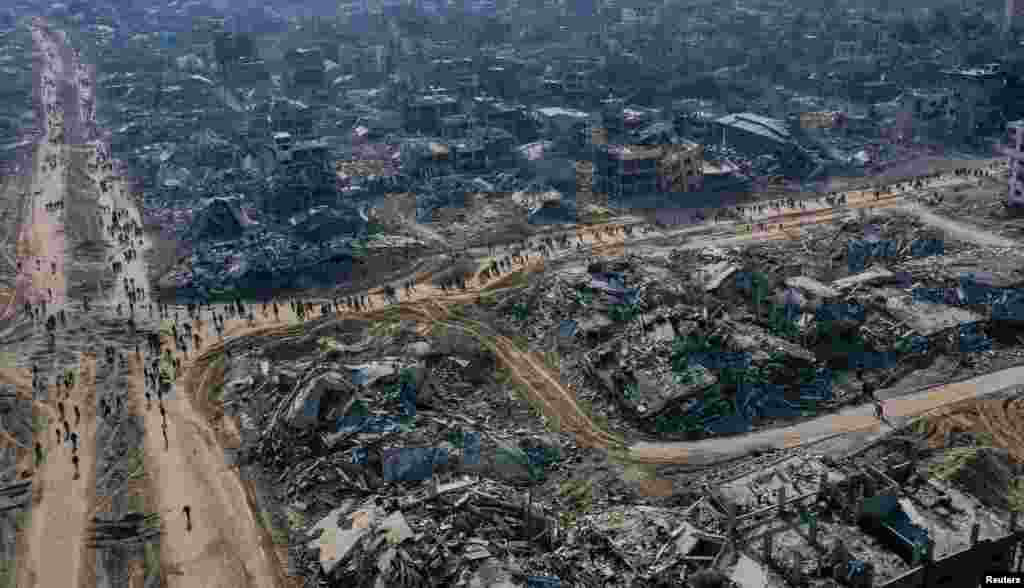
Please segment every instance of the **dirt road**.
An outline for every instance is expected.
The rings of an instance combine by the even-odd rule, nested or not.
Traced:
[[[59,358],[75,354],[75,350],[113,348],[116,355],[134,356],[139,336],[160,326],[148,317],[145,287],[147,277],[143,253],[147,245],[140,232],[141,217],[110,155],[109,146],[95,136],[93,83],[79,83],[91,74],[63,45],[63,36],[37,21],[33,33],[41,59],[43,125],[47,129],[38,147],[28,214],[18,245],[18,261],[23,265],[18,284],[18,311],[24,301],[46,306],[45,316],[66,308],[71,329],[58,329],[56,349],[42,349],[41,375],[47,382],[63,370]],[[152,476],[157,495],[147,500],[162,516],[161,560],[168,586],[236,588],[240,586],[275,588],[284,585],[278,562],[262,546],[266,533],[249,510],[248,497],[235,471],[226,467],[224,455],[207,423],[194,409],[186,394],[173,394],[164,400],[170,442],[165,445],[159,412],[146,412],[144,440],[147,474]],[[90,582],[92,552],[84,541],[95,506],[96,433],[98,402],[94,380],[95,357],[86,355],[70,401],[57,398],[50,390],[42,390],[37,410],[54,418],[36,439],[48,449],[48,458],[35,473],[37,502],[19,554],[19,587],[80,586]],[[63,122],[74,119],[78,137],[82,128],[91,129],[90,160],[75,172],[99,189],[93,213],[101,218],[109,252],[107,272],[115,274],[114,288],[98,289],[88,312],[73,313],[67,294],[67,265],[70,261],[64,244],[65,228],[62,203],[66,197],[71,134]],[[56,441],[57,402],[62,400],[69,416],[74,402],[81,411],[82,422],[76,426],[72,415],[67,417],[78,436],[79,477],[75,480],[70,448]],[[141,365],[135,360],[131,393],[141,397],[144,387]],[[72,104],[60,103],[60,86],[72,85],[78,99]],[[192,506],[194,528],[186,532],[181,508]],[[146,406],[142,398],[131,398],[134,406]],[[126,325],[133,315],[137,335]]]
[[[23,546],[26,553],[19,553],[18,585],[29,588],[79,584],[83,570],[85,533],[94,497],[94,467],[96,462],[95,421],[90,402],[94,402],[93,361],[80,357],[81,363],[75,389],[62,397],[48,386],[40,391],[36,412],[48,416],[48,426],[37,432],[36,441],[44,447],[48,458],[35,472],[33,513]],[[57,48],[53,37],[40,28],[34,28],[33,37],[37,49],[44,55],[43,66],[37,73],[42,79],[42,106],[47,118],[42,125],[45,130],[37,149],[32,175],[28,215],[18,242],[18,260],[21,264],[18,279],[18,301],[44,305],[43,319],[67,308],[64,260],[65,248],[63,219],[53,206],[64,197],[63,173],[66,162],[62,149],[63,121],[54,81],[64,74],[65,64],[57,56]],[[60,423],[58,403],[63,403],[66,419],[78,437],[78,477],[72,462],[72,443],[67,441],[65,428],[58,438],[57,427]],[[80,410],[82,421],[79,425],[73,416],[74,406]],[[46,364],[41,372],[46,376]]]
[[[26,588],[60,586],[81,586],[86,567],[86,558],[93,555],[86,547],[87,530],[95,501],[96,427],[94,406],[95,400],[95,358],[85,358],[76,386],[63,401],[73,427],[80,439],[77,452],[80,461],[77,474],[72,462],[73,448],[71,441],[64,441],[62,428],[61,441],[57,441],[56,426],[59,421],[57,411],[45,405],[49,426],[36,437],[47,450],[46,461],[37,469],[33,478],[33,509],[25,543],[28,552],[19,554],[17,586]],[[82,412],[81,426],[73,426],[72,406],[78,406]]]

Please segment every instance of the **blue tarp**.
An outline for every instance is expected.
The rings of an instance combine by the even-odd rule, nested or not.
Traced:
[[[351,463],[359,465],[366,465],[368,461],[368,450],[363,447],[357,447],[352,449]]]
[[[527,576],[527,588],[561,588],[561,583],[560,579],[556,577],[534,576]]]
[[[700,364],[709,369],[724,369],[728,368],[741,369],[745,369],[749,367],[751,362],[751,355],[746,352],[695,352],[687,354],[687,361],[692,364]]]
[[[565,320],[560,323],[559,330],[559,338],[570,338],[576,333],[578,326],[577,322],[573,320]]]
[[[749,431],[751,427],[750,421],[743,416],[738,414],[717,418],[709,423],[705,423],[705,430],[710,433],[717,434],[736,434],[745,433]]]
[[[427,447],[429,448],[390,448],[385,450],[383,461],[384,477],[386,482],[415,481],[420,481],[428,479],[433,475],[434,466],[448,464],[448,451],[443,448]]]
[[[463,463],[466,465],[478,465],[480,462],[480,434],[477,432],[464,432],[463,437]]]
[[[991,341],[984,333],[980,331],[980,325],[976,322],[959,324],[957,341],[959,351],[964,352],[986,351],[991,349]]]
[[[383,433],[396,432],[400,430],[400,423],[397,418],[388,416],[346,416],[338,418],[336,428],[334,432],[339,433],[349,434],[361,432],[366,433]]]
[[[401,383],[400,395],[401,409],[402,416],[409,417],[414,417],[416,414],[416,401],[417,395],[415,383],[404,379]]]
[[[905,544],[908,549],[912,550],[915,545],[922,545],[929,541],[929,535],[927,530],[913,523],[900,506],[897,497],[890,495],[884,494],[864,499],[863,513],[879,522],[884,527],[895,533],[896,539]]]
[[[794,418],[803,415],[803,410],[800,404],[787,401],[784,396],[785,390],[781,385],[761,383],[744,383],[737,387],[735,402],[736,413],[728,416],[714,415],[704,415],[705,403],[700,399],[692,399],[682,406],[683,413],[691,416],[703,417],[703,426],[709,433],[722,434],[735,434],[749,431],[753,418]],[[831,400],[833,396],[831,374],[827,369],[817,370],[814,381],[801,385],[800,402],[818,402]]]
[[[303,416],[310,418],[317,418],[319,414],[320,398],[310,396],[312,397],[308,397],[303,407]]]

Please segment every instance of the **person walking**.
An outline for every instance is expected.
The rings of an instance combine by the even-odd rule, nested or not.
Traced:
[[[189,505],[185,505],[183,508],[183,512],[185,516],[186,520],[186,530],[190,533],[192,529],[191,516],[191,509]]]

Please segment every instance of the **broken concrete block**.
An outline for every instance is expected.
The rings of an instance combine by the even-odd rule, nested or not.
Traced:
[[[796,277],[787,278],[784,282],[787,287],[795,289],[814,298],[823,299],[837,298],[840,294],[838,290],[832,287],[807,276],[794,276]]]
[[[390,544],[397,545],[408,539],[412,538],[414,534],[403,515],[400,511],[395,511],[380,522],[380,529],[386,533]]]
[[[325,575],[331,575],[340,563],[344,563],[356,547],[367,538],[381,532],[386,533],[387,541],[393,546],[413,538],[414,534],[400,511],[396,511],[385,517],[382,511],[372,499],[350,513],[354,501],[349,500],[343,506],[333,510],[310,530],[309,536],[314,537],[319,531],[321,536],[310,541],[307,546],[311,550],[318,549],[321,566]]]
[[[499,562],[492,559],[484,562],[470,578],[468,584],[468,588],[520,588],[523,584],[514,580],[514,576],[512,572]]]
[[[714,384],[718,380],[714,374],[701,365],[690,366],[689,373],[691,378],[687,381],[672,381],[669,374],[657,376],[640,373],[635,375],[636,382],[634,390],[623,393],[624,402],[638,417],[651,418],[658,415],[670,406],[683,400]]]
[[[470,561],[474,561],[488,558],[492,556],[491,552],[487,549],[488,541],[480,538],[472,538],[467,540],[464,550],[464,557]]]
[[[578,320],[577,323],[578,331],[586,335],[600,335],[609,331],[615,324],[606,314],[600,313],[594,313],[589,316]]]
[[[423,341],[408,344],[405,349],[405,353],[410,354],[416,357],[423,357],[431,353],[431,347],[430,343]]]
[[[346,377],[336,372],[327,372],[308,382],[295,398],[286,415],[286,421],[293,427],[300,428],[314,426],[319,423],[320,407],[321,401],[326,393],[340,393],[346,397],[339,399],[338,404],[344,404],[350,401],[354,393],[354,389]]]
[[[381,379],[394,375],[398,371],[395,362],[379,361],[358,365],[346,365],[344,366],[352,372],[352,380],[356,385],[365,386],[369,386]]]
[[[733,330],[729,340],[741,351],[745,351],[751,354],[752,359],[756,361],[763,361],[769,359],[769,351],[777,351],[792,359],[811,364],[817,359],[811,351],[786,340],[772,335],[758,326],[744,323],[731,323]]]

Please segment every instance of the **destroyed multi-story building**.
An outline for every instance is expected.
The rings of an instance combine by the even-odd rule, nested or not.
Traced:
[[[1002,123],[1001,110],[996,100],[998,91],[1005,86],[1005,77],[998,64],[988,64],[983,67],[946,70],[942,72],[952,87],[955,102],[956,130],[962,140],[973,143],[985,132],[997,127]]]
[[[322,52],[320,48],[300,48],[287,52],[286,59],[289,70],[288,86],[290,91],[297,96],[307,95],[318,90],[323,90],[326,86],[326,77],[324,69]]]
[[[704,168],[703,147],[697,143],[685,141],[676,144],[648,145],[622,145],[608,144],[596,146],[594,162],[594,189],[598,192],[606,193],[613,198],[621,198],[654,194],[658,192],[693,192],[702,190]]]
[[[317,205],[337,205],[338,190],[336,172],[326,144],[318,140],[292,141],[293,138],[283,133],[275,136],[275,145],[281,145],[279,154],[281,164],[274,177],[274,190],[265,197],[264,210],[279,214],[288,214]]]
[[[553,142],[554,149],[567,155],[574,156],[583,152],[590,142],[590,129],[594,122],[592,116],[587,112],[559,107],[545,107],[534,110],[534,118],[538,123],[541,135]]]
[[[439,133],[442,119],[458,113],[458,102],[453,97],[439,93],[434,93],[420,96],[410,101],[405,108],[406,125],[410,130],[428,133]]]

